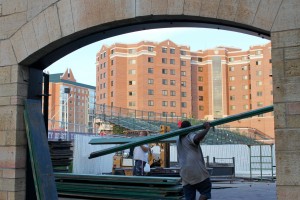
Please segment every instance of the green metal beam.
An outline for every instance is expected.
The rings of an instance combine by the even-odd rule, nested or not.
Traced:
[[[197,125],[182,129],[175,130],[164,134],[149,138],[144,139],[144,138],[139,139],[133,142],[128,143],[114,147],[109,148],[91,153],[89,157],[89,159],[94,158],[112,153],[130,148],[148,143],[151,143],[176,136],[183,135],[193,131],[204,129],[204,127],[202,123],[201,125]],[[247,118],[265,113],[274,111],[273,110],[273,105],[269,106],[254,110],[234,115],[230,116],[220,119],[214,120],[210,122],[211,126],[215,126],[227,123],[238,120]]]

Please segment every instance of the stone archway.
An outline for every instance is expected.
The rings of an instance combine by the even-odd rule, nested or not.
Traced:
[[[181,26],[195,26],[225,28],[259,34],[266,37],[271,36],[274,89],[275,123],[277,163],[277,193],[278,199],[297,199],[300,194],[300,148],[299,144],[300,138],[300,101],[300,87],[296,87],[300,84],[300,53],[300,2],[296,0],[218,0],[214,1],[208,0],[84,0],[49,0],[45,1],[31,0],[2,0],[0,4],[0,199],[25,199],[26,175],[26,142],[23,115],[23,99],[28,98],[27,88],[34,86],[42,88],[40,82],[41,77],[29,76],[29,74],[36,74],[40,76],[43,69],[56,60],[76,49],[100,39],[127,32],[150,28]],[[36,95],[31,92],[31,96]]]

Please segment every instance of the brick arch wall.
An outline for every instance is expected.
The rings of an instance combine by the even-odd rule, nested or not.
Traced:
[[[134,24],[142,25],[147,22],[153,22],[181,20],[183,21],[225,25],[252,30],[262,34],[271,35],[274,90],[275,122],[277,170],[277,193],[278,199],[297,199],[300,195],[300,163],[299,159],[300,153],[300,102],[299,79],[300,71],[300,2],[296,0],[219,0],[215,1],[207,0],[70,0],[1,0],[0,5],[0,199],[24,199],[26,194],[25,188],[26,184],[25,172],[26,168],[26,140],[23,119],[23,101],[28,95],[27,90],[29,83],[29,69],[34,64],[40,71],[52,62],[51,57],[57,58],[57,54],[64,53],[63,47],[68,44],[69,52],[96,39],[95,33],[122,26],[123,27]],[[82,38],[86,38],[83,42],[75,43]],[[127,33],[131,29],[123,30]],[[111,32],[111,34],[118,34],[118,32]]]

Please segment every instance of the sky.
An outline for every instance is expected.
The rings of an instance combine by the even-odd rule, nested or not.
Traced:
[[[103,45],[111,45],[115,43],[136,43],[145,40],[156,42],[160,42],[169,39],[179,45],[190,45],[191,51],[204,50],[218,46],[236,47],[246,51],[250,46],[257,45],[268,44],[269,40],[246,34],[224,30],[201,28],[165,28],[163,29],[157,29],[134,32],[121,35],[102,40],[83,47],[67,55],[57,61],[44,70],[45,72],[49,72],[49,74],[62,73],[68,68],[71,68],[77,82],[93,86],[96,84],[96,55]]]

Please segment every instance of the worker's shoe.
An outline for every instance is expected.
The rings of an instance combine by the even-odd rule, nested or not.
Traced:
[[[207,200],[208,199],[205,195],[201,195],[199,198],[199,200]]]

